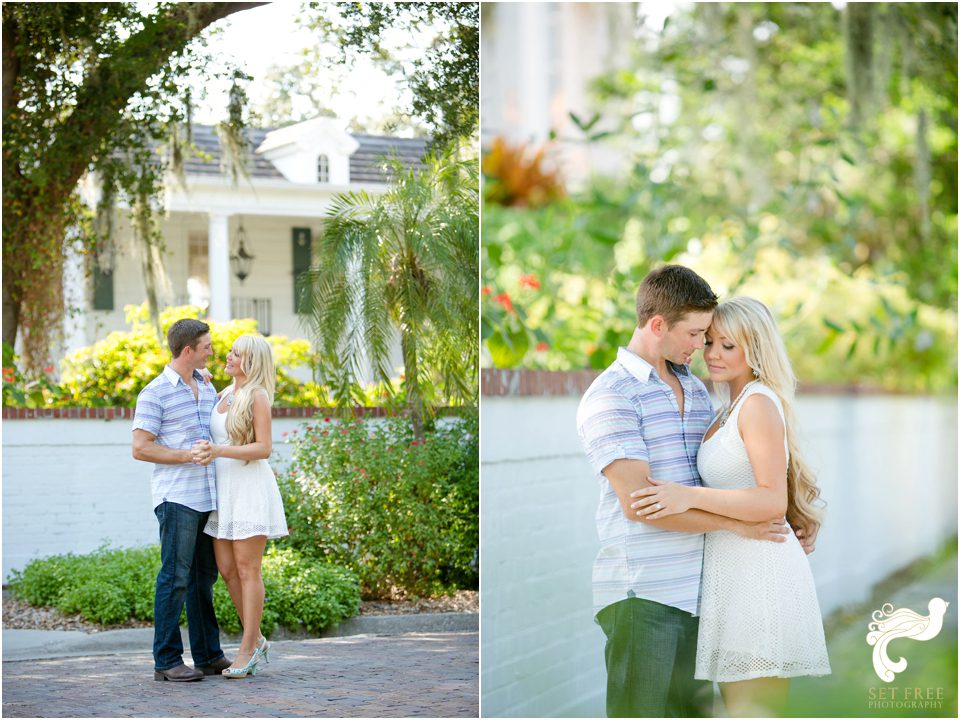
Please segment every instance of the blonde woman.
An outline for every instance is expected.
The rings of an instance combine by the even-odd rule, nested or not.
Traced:
[[[282,502],[275,478],[267,460],[272,450],[271,407],[275,385],[275,369],[270,345],[262,336],[245,334],[236,339],[226,359],[226,372],[235,382],[222,391],[212,413],[210,427],[212,442],[200,441],[193,446],[194,463],[205,464],[215,462],[216,474],[217,508],[210,515],[203,532],[212,536],[217,565],[227,587],[243,626],[241,646],[232,665],[222,671],[227,678],[240,678],[256,674],[258,662],[267,658],[269,643],[260,633],[264,596],[261,565],[267,539],[288,535]]]
[[[792,404],[796,380],[772,314],[760,301],[740,296],[718,305],[705,338],[704,356],[712,382],[727,389],[731,400],[718,414],[704,436],[696,461],[703,484],[701,488],[651,480],[652,486],[633,492],[640,517],[653,520],[694,508],[748,522],[784,517],[801,537],[814,538],[820,525],[815,479],[799,455]],[[701,586],[700,619],[695,678],[719,682],[727,709],[731,716],[770,716],[784,713],[789,677],[830,674],[819,607],[809,562],[799,540],[791,532],[782,543],[755,541],[725,530],[706,533]]]

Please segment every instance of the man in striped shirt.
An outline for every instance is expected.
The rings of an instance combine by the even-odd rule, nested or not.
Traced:
[[[208,325],[198,320],[182,319],[171,325],[167,337],[173,360],[143,389],[138,397],[133,427],[133,455],[135,459],[154,463],[151,485],[154,510],[159,522],[161,553],[161,569],[157,576],[154,609],[155,634],[154,639],[155,680],[187,681],[202,680],[205,675],[217,674],[231,664],[220,648],[219,629],[213,606],[213,587],[218,575],[211,537],[202,532],[210,512],[216,508],[216,486],[214,465],[202,466],[193,463],[191,448],[197,440],[210,440],[209,421],[218,395],[201,373],[213,353]],[[194,668],[187,667],[182,660],[183,650],[179,620],[185,602]]]
[[[578,434],[602,490],[596,518],[601,547],[593,567],[594,611],[607,638],[605,656],[608,676],[606,705],[608,717],[707,717],[711,696],[709,684],[694,679],[704,532],[725,529],[756,538],[773,539],[787,531],[776,523],[747,523],[694,509],[654,521],[638,518],[630,492],[650,485],[648,477],[690,485],[700,485],[696,453],[713,417],[713,407],[704,384],[687,369],[694,352],[701,348],[718,299],[704,280],[690,269],[672,264],[652,272],[642,281],[637,297],[638,324],[627,347],[619,349],[617,360],[594,381],[581,400],[577,415]]]

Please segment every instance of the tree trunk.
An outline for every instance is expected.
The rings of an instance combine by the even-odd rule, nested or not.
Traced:
[[[925,108],[920,108],[917,117],[916,146],[916,159],[914,167],[914,178],[918,201],[921,246],[926,246],[930,238],[931,226],[929,197],[930,193],[931,171],[931,160],[930,151],[927,139],[927,114]]]
[[[423,413],[423,402],[420,389],[418,373],[417,340],[414,331],[408,328],[401,331],[401,345],[404,364],[404,384],[407,394],[407,411],[413,425],[414,435],[417,440],[422,440],[424,436]]]
[[[17,331],[19,324],[19,319],[20,303],[11,297],[12,289],[12,283],[5,281],[2,285],[2,320],[3,326],[2,341],[13,346],[16,341]]]
[[[873,18],[874,8],[872,3],[848,3],[844,11],[846,19],[845,28],[846,32],[847,66],[847,90],[850,107],[850,123],[853,128],[858,128],[869,111],[874,96],[873,89],[874,73],[873,64]]]

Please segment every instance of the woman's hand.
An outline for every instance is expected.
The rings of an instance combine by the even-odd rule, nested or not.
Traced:
[[[671,515],[685,512],[692,507],[694,488],[676,483],[660,481],[647,477],[652,486],[633,491],[631,497],[640,498],[630,506],[637,511],[637,515],[643,519],[654,520]]]
[[[191,450],[193,463],[203,466],[207,466],[215,459],[217,446],[205,440],[200,440],[195,442]]]
[[[211,372],[206,368],[201,368],[199,371],[202,377],[204,384],[210,384],[213,376]]]

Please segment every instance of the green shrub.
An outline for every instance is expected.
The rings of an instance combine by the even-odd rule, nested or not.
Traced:
[[[68,614],[80,613],[89,620],[106,624],[118,623],[130,618],[148,621],[153,620],[153,599],[156,575],[160,565],[159,545],[141,548],[113,549],[102,547],[87,555],[66,554],[31,561],[23,570],[12,572],[10,588],[19,597],[32,605],[54,607]]]
[[[132,618],[152,622],[156,574],[160,567],[160,548],[156,545],[141,548],[119,549],[101,548],[87,555],[65,554],[31,561],[22,571],[13,571],[9,586],[14,595],[32,605],[54,607],[67,614],[79,613],[88,620],[104,624],[116,624]],[[278,548],[271,545],[264,556],[263,569],[266,598],[261,630],[267,636],[280,624],[294,630],[317,632],[357,613],[360,600],[358,579],[351,571],[304,557],[292,548]],[[240,633],[241,626],[225,585],[220,578],[214,587],[214,604],[219,624],[226,633]]]
[[[56,606],[63,589],[68,583],[70,578],[75,577],[81,558],[72,554],[66,554],[30,561],[23,570],[13,570],[8,587],[17,597],[32,605],[41,607]]]
[[[261,630],[267,636],[279,625],[292,630],[303,629],[313,634],[356,614],[360,605],[359,583],[355,574],[346,569],[305,557],[293,548],[280,548],[272,544],[267,550],[263,561],[262,570],[265,589],[265,599]],[[235,634],[241,631],[240,621],[224,583],[220,580],[215,586],[214,601],[218,622],[224,632]]]
[[[126,620],[132,615],[127,596],[121,589],[108,585],[99,583],[78,585],[69,587],[61,593],[58,604],[59,609],[63,612],[69,614],[79,613],[88,620],[106,625],[117,624]]]
[[[285,541],[306,554],[321,557],[356,571],[365,597],[385,597],[397,590],[413,595],[428,595],[476,586],[478,578],[479,504],[478,421],[475,410],[460,419],[435,427],[422,442],[416,442],[409,420],[394,417],[381,422],[316,420],[294,436],[295,447],[290,470],[278,478],[292,535]]]

